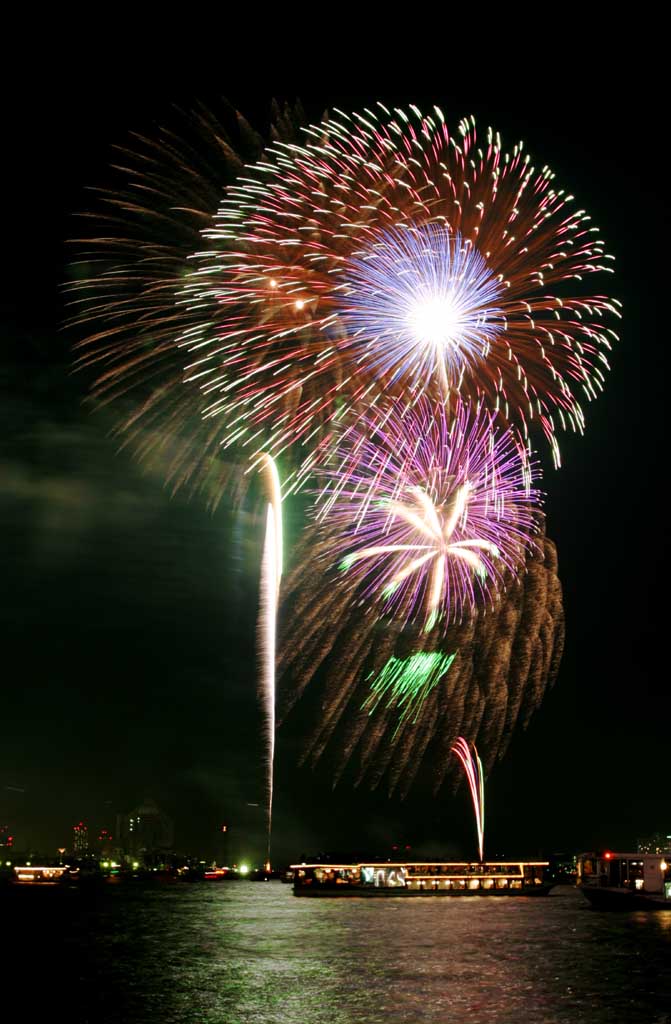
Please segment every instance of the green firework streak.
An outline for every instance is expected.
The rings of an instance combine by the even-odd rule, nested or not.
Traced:
[[[397,729],[409,717],[416,721],[423,704],[428,696],[451,666],[457,652],[447,654],[440,652],[427,653],[421,652],[404,659],[391,656],[371,684],[371,692],[362,707],[372,714],[382,700],[386,701],[385,707],[394,707],[400,711],[400,717]]]

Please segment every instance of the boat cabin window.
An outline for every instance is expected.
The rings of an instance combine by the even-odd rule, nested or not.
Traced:
[[[623,860],[621,871],[621,886],[641,890],[644,885],[644,862],[641,860]]]
[[[544,879],[544,869],[543,865],[529,864],[524,864],[523,867],[525,882],[539,885],[543,883]]]

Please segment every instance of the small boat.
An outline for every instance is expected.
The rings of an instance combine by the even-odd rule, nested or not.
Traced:
[[[671,909],[671,856],[662,854],[627,853],[607,851],[599,853],[592,852],[580,854],[577,859],[578,875],[577,884],[590,904],[597,909],[612,910],[646,910]]]
[[[229,869],[225,867],[217,867],[204,871],[202,876],[205,880],[212,881],[222,881],[227,879],[230,873]]]
[[[295,896],[334,897],[347,896],[351,897],[470,896],[533,896],[546,895],[552,887],[546,877],[549,863],[545,861],[485,862],[480,863],[398,862],[368,862],[354,863],[304,863],[291,865]]]

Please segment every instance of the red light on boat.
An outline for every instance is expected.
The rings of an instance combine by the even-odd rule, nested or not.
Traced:
[[[607,852],[604,854],[604,858],[609,860],[612,859],[612,854],[611,852]]]

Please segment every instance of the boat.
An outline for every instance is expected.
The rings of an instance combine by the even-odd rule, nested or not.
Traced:
[[[605,851],[580,854],[577,859],[578,876],[577,885],[593,907],[606,910],[644,910],[671,909],[671,855]]]
[[[40,886],[51,885],[62,885],[77,879],[79,869],[74,869],[67,865],[56,866],[50,865],[41,866],[21,865],[14,867],[14,883],[18,885],[36,885]]]
[[[490,896],[494,897],[547,895],[553,885],[547,881],[548,861],[480,862],[434,862],[395,862],[369,861],[353,863],[310,863],[292,864],[294,895],[316,897],[367,897]]]
[[[222,881],[227,879],[231,873],[228,867],[215,867],[204,871],[202,877],[208,881]]]

